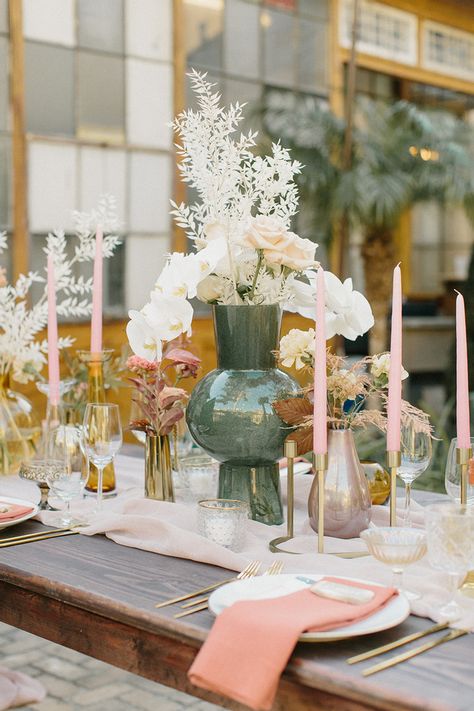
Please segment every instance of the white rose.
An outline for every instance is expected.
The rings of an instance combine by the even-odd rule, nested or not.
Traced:
[[[376,378],[381,378],[382,376],[386,376],[388,380],[390,369],[390,353],[383,353],[385,354],[377,355],[372,357],[372,361],[370,369],[371,374]],[[408,372],[402,367],[401,379],[403,380],[409,377]]]
[[[280,344],[280,362],[286,367],[292,367],[294,364],[297,370],[298,370],[309,364],[314,355],[315,343],[315,330],[311,328],[307,331],[303,331],[299,329],[291,329],[288,334],[281,339]]]
[[[280,219],[270,216],[250,217],[240,240],[245,247],[251,247],[263,251],[265,259],[269,264],[277,264],[285,266],[296,271],[301,271],[315,264],[314,256],[317,245],[308,239],[303,239],[294,233],[287,230],[284,224]]]
[[[202,281],[199,284],[197,288],[197,297],[202,301],[209,303],[220,299],[223,295],[223,287],[224,287],[222,278],[216,275],[211,274]]]

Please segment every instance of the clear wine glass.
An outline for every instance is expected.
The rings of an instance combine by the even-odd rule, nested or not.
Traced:
[[[456,459],[457,441],[457,437],[451,440],[446,462],[445,475],[445,484],[446,492],[455,503],[460,503],[460,494],[461,468]],[[474,504],[474,458],[469,461],[467,488],[467,504],[470,505]],[[474,437],[471,437],[471,447],[474,448]]]
[[[444,572],[448,575],[450,590],[450,599],[439,610],[442,617],[448,621],[457,620],[461,614],[461,609],[455,599],[461,576],[465,576],[472,564],[474,552],[474,511],[472,507],[443,502],[426,507],[425,512],[428,552],[429,561],[432,567]]]
[[[105,403],[103,404],[93,403],[87,405],[84,416],[82,438],[84,451],[89,460],[97,467],[98,473],[97,501],[96,508],[97,513],[102,510],[103,496],[103,473],[106,466],[111,463],[122,445],[122,430],[118,405]]]
[[[47,479],[52,494],[56,496],[66,503],[66,508],[62,511],[59,523],[64,526],[69,527],[80,522],[73,519],[70,509],[71,501],[80,497],[83,493],[87,479],[87,464],[81,447],[82,428],[74,425],[60,425],[50,433],[48,446],[55,459],[63,463],[62,471],[56,472]]]
[[[413,422],[402,427],[401,432],[401,464],[398,470],[398,474],[405,485],[405,526],[411,526],[410,512],[411,496],[411,486],[414,480],[424,473],[428,467],[432,456],[432,442],[430,434],[424,431],[419,431]]]

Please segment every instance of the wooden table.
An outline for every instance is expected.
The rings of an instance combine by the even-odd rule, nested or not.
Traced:
[[[212,624],[212,616],[208,611],[180,620],[174,620],[175,607],[155,609],[156,602],[228,577],[220,568],[119,546],[102,536],[88,537],[79,535],[0,549],[0,619],[4,622],[137,674],[232,709],[244,707],[191,686],[185,674]],[[404,624],[390,631],[346,642],[298,645],[281,681],[275,708],[279,711],[298,711],[302,709],[327,709],[341,711],[359,711],[370,709],[450,710],[471,709],[474,704],[474,640],[470,635],[441,646],[402,665],[365,679],[359,674],[364,665],[349,666],[344,662],[347,657],[430,625],[428,620],[410,617]],[[15,535],[41,528],[39,523],[29,522],[15,528]]]

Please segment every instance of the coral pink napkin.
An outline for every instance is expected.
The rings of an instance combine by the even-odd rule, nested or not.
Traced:
[[[211,691],[231,698],[256,710],[268,711],[273,704],[280,677],[302,632],[309,631],[324,631],[340,627],[368,616],[381,607],[396,593],[396,589],[352,583],[356,587],[371,590],[376,594],[369,604],[356,605],[319,597],[307,589],[271,600],[245,601],[238,602],[226,609],[218,616],[210,633],[189,671],[188,676],[193,684]],[[329,577],[325,580],[347,584],[347,580]]]
[[[0,521],[15,520],[13,519],[19,518],[33,511],[33,507],[23,506],[0,501]]]
[[[22,706],[40,702],[45,698],[46,693],[44,687],[36,680],[20,672],[8,670],[4,667],[0,667],[0,711],[14,707]]]

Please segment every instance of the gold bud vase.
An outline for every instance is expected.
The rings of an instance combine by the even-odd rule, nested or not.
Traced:
[[[172,471],[170,441],[168,435],[155,435],[147,434],[145,445],[145,497],[157,500],[174,502],[174,495],[172,477]]]
[[[113,349],[108,349],[98,353],[93,353],[89,351],[78,351],[78,355],[81,361],[86,364],[88,372],[88,395],[87,402],[100,404],[107,402],[104,380],[104,364],[113,356]],[[114,463],[110,462],[104,469],[103,474],[103,496],[111,496],[115,495],[116,483]],[[98,471],[96,466],[91,462],[89,462],[89,474],[86,485],[86,491],[90,493],[97,493],[98,483]]]

